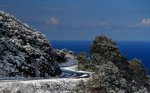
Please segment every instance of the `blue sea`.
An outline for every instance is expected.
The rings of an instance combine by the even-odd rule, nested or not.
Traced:
[[[144,65],[144,66],[150,70],[150,62],[149,64],[150,58],[150,42],[141,42],[135,41],[137,42],[129,41],[130,42],[124,41],[121,41],[117,42],[117,43],[123,55],[127,56],[129,60],[134,59],[132,58],[137,58],[141,60]],[[89,54],[89,47],[91,46],[92,42],[93,41],[51,41],[52,47],[54,48],[61,49],[65,48],[73,51],[77,54],[81,52],[85,52]]]

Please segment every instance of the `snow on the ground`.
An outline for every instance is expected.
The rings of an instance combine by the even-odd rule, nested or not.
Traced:
[[[75,57],[71,55],[68,59],[68,61],[63,63],[60,63],[59,65],[62,71],[62,73],[61,77],[72,77],[85,78],[89,78],[93,73],[92,72],[84,71],[79,71],[77,68],[77,59],[75,59]]]
[[[88,77],[89,77],[89,76],[90,75],[86,74],[83,74],[80,79],[80,77],[77,78],[73,77],[73,75],[76,75],[74,74],[73,73],[71,77],[67,78],[56,78],[44,79],[28,80],[24,79],[14,80],[15,79],[11,80],[0,80],[0,93],[76,93],[76,87],[81,81],[86,82],[89,78],[87,78]],[[70,58],[67,62],[59,64],[59,65],[61,68],[62,69],[69,72],[69,73],[62,72],[64,73],[62,74],[68,74],[72,72],[78,73],[77,74],[81,72],[82,73],[86,73],[85,71],[77,71],[77,60],[75,59]],[[86,75],[88,76],[87,77],[86,77]],[[90,72],[86,72],[88,73]]]
[[[84,81],[84,82],[89,79],[88,78],[84,79],[67,78],[60,78],[62,79],[57,78],[55,79],[50,79],[34,80],[23,81],[17,80],[12,80],[0,81],[0,93],[76,93],[76,89],[75,91],[77,85],[78,85],[80,81]]]
[[[91,73],[92,75],[92,72],[84,71],[79,71],[77,68],[77,64],[78,60],[76,59],[74,58],[76,57],[72,57],[68,58],[68,61],[63,63],[59,63],[59,65],[62,71],[63,70],[67,70],[74,71],[82,73]]]
[[[77,71],[77,65],[74,65],[69,67],[64,66],[66,67],[61,67],[61,69],[71,70],[76,71]]]

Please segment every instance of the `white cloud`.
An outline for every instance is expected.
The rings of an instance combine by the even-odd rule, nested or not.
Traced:
[[[60,19],[57,17],[51,17],[51,18],[46,20],[46,22],[45,20],[46,24],[51,25],[58,25],[60,23]]]
[[[140,26],[150,26],[150,18],[146,18],[148,19],[142,19],[142,21],[137,25]]]

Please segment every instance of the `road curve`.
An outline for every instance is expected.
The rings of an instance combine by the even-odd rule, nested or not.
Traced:
[[[66,68],[64,67],[60,69],[62,70],[62,72],[61,77],[64,78],[88,78],[94,73],[90,72],[84,71],[79,71],[71,69],[70,70],[67,66]]]
[[[75,59],[72,59],[68,60],[68,62],[64,63],[60,65],[59,64],[61,71],[62,69],[62,75],[61,73],[60,77],[57,77],[61,79],[62,78],[88,78],[93,75],[93,72],[81,71],[79,71],[75,68],[77,68],[77,60]],[[8,77],[4,77],[6,78],[0,78],[0,80],[31,80],[46,79],[50,79],[50,78],[44,78],[38,77],[32,78],[18,77],[10,77],[12,78]],[[51,80],[52,79],[54,78],[51,78]]]

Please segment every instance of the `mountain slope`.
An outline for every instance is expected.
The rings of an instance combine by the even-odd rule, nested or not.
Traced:
[[[17,76],[28,77],[44,77],[53,76],[61,74],[61,71],[59,67],[55,61],[56,54],[53,50],[53,49],[50,45],[45,35],[41,34],[41,33],[36,31],[31,28],[26,24],[24,24],[13,16],[6,13],[2,11],[0,11],[0,77],[13,77]]]

